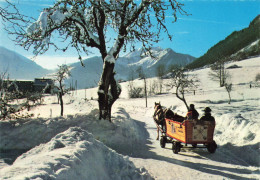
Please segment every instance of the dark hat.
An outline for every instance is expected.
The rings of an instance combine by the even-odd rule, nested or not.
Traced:
[[[207,112],[211,112],[211,109],[208,107],[207,107],[202,111]]]

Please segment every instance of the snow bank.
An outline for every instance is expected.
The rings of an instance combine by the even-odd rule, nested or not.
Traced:
[[[116,150],[121,153],[126,152],[130,152],[134,150],[138,144],[142,144],[145,140],[142,134],[144,130],[144,122],[141,127],[140,125],[128,116],[124,109],[120,108],[113,113],[115,117],[112,119],[113,123],[105,120],[98,120],[98,110],[93,110],[90,114],[86,115],[71,115],[66,117],[46,118],[28,119],[24,120],[6,121],[0,121],[0,135],[1,139],[0,144],[0,150],[10,151],[11,150],[28,150],[42,143],[46,143],[47,142],[56,135],[66,130],[71,127],[77,126],[93,134],[95,138],[101,141],[108,146]]]
[[[245,165],[260,166],[259,156],[260,152],[259,146],[260,135],[259,131],[260,127],[260,123],[259,119],[260,115],[260,111],[259,107],[260,103],[260,96],[259,89],[254,87],[254,80],[257,73],[259,73],[260,67],[259,63],[260,61],[260,57],[247,60],[233,62],[226,64],[226,67],[237,65],[242,68],[232,69],[227,70],[231,76],[231,81],[233,85],[233,88],[231,92],[232,101],[230,105],[227,104],[228,100],[228,96],[226,91],[224,88],[220,88],[218,82],[215,82],[210,79],[208,74],[211,70],[208,68],[192,72],[200,79],[200,89],[196,93],[196,101],[195,103],[198,110],[202,109],[207,106],[211,106],[212,113],[216,120],[216,125],[214,138],[219,146],[219,150],[225,153],[232,152],[232,155],[243,159]],[[250,88],[250,84],[252,84],[254,88]]]
[[[242,114],[238,113],[239,114],[234,114],[228,113],[230,114],[223,114],[219,116],[216,116],[217,122],[214,138],[221,147],[223,149],[227,149],[232,152],[233,156],[244,157],[242,158],[246,165],[251,165],[259,167],[260,165],[259,158],[260,152],[259,146],[260,134],[259,135],[260,123],[255,120],[246,113]],[[258,117],[260,114],[258,111]]]
[[[187,94],[187,103],[194,103],[201,117],[205,107],[209,106],[212,110],[212,114],[216,120],[214,139],[219,146],[215,154],[209,154],[206,149],[196,149],[184,150],[178,155],[173,154],[169,146],[163,150],[160,146],[159,142],[154,140],[156,136],[156,129],[152,118],[154,102],[160,101],[162,105],[170,108],[180,115],[185,115],[187,110],[183,103],[172,94],[168,93],[147,98],[149,107],[145,108],[145,99],[127,99],[127,82],[122,84],[123,90],[120,98],[114,105],[112,111],[112,123],[98,119],[98,110],[92,110],[98,106],[96,100],[85,101],[85,90],[78,91],[72,95],[64,95],[65,117],[54,117],[59,115],[59,105],[52,101],[57,97],[46,97],[44,105],[36,107],[31,111],[35,114],[39,114],[42,118],[0,122],[0,150],[30,150],[15,161],[13,165],[0,170],[0,177],[18,177],[12,179],[19,179],[17,172],[21,172],[21,178],[27,176],[32,172],[31,179],[35,174],[50,178],[64,179],[64,173],[70,179],[75,178],[74,174],[77,173],[84,178],[85,172],[90,171],[89,166],[93,166],[94,172],[90,172],[90,176],[94,179],[115,179],[117,178],[107,173],[119,170],[131,174],[125,177],[119,173],[121,179],[151,178],[140,174],[146,174],[145,170],[121,170],[118,166],[127,167],[127,158],[123,157],[124,161],[112,150],[105,150],[103,145],[96,145],[102,143],[120,153],[124,155],[129,155],[137,167],[144,167],[158,179],[190,179],[195,176],[199,179],[259,179],[259,159],[260,151],[259,147],[260,111],[260,97],[259,90],[254,85],[250,90],[249,85],[260,69],[260,57],[234,63],[242,68],[230,70],[234,87],[231,93],[232,103],[228,104],[228,95],[224,88],[219,88],[219,83],[211,80],[208,75],[209,69],[202,69],[191,73],[196,74],[201,81],[199,88],[194,96],[193,92]],[[96,93],[96,89],[88,89],[86,94],[88,99]],[[82,139],[75,139],[73,133],[85,134]],[[135,85],[143,85],[143,80],[135,80]],[[137,176],[133,175],[133,171],[137,172]],[[72,127],[78,127],[74,131]],[[50,108],[53,113],[49,114]],[[115,159],[112,164],[111,158]],[[228,66],[234,64],[229,62]],[[100,174],[99,178],[94,176]],[[89,140],[94,138],[98,140]],[[93,137],[88,134],[92,133]]]
[[[231,142],[235,144],[257,144],[260,138],[260,134],[258,132],[260,128],[259,123],[255,123],[254,121],[244,118],[242,114],[235,115],[231,114],[226,114],[216,118],[220,121],[218,121],[216,128],[217,131],[221,132],[221,136],[218,137],[219,141],[221,144],[225,142]]]
[[[17,179],[15,180],[24,179],[112,179],[116,180],[127,179],[152,179],[145,169],[137,169],[132,162],[128,160],[128,157],[123,157],[107,147],[102,143],[94,139],[94,137],[89,133],[77,127],[73,127],[57,135],[46,144],[42,144],[32,149],[18,158],[13,165],[0,170],[0,176],[4,179]]]

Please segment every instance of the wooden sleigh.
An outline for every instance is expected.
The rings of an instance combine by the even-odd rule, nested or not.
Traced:
[[[163,149],[167,143],[172,143],[172,149],[175,154],[179,154],[177,153],[180,152],[181,148],[184,148],[183,144],[185,144],[185,147],[188,147],[188,144],[190,144],[192,148],[207,148],[207,149],[210,153],[214,153],[216,151],[217,145],[215,141],[214,142],[213,137],[215,126],[215,122],[206,121],[194,120],[185,120],[179,123],[177,119],[173,119],[165,118],[165,123],[162,127],[156,123],[156,125],[159,129],[160,130],[162,135],[160,140],[160,144]],[[200,144],[203,146],[196,146]]]

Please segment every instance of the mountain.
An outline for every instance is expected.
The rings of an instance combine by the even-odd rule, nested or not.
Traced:
[[[173,51],[173,50],[169,48],[165,49],[162,49],[158,47],[154,48],[152,48],[152,53],[155,58],[151,58],[150,56],[144,56],[138,61],[131,61],[135,56],[136,58],[136,53],[134,52],[130,54],[128,54],[127,59],[130,63],[127,64],[129,72],[130,71],[134,71],[134,73],[138,68],[142,67],[142,68],[144,72],[147,77],[154,77],[156,76],[157,68],[160,66],[164,66],[165,71],[168,71],[172,66],[176,66],[176,65],[180,66],[184,66],[190,63],[195,60],[195,58],[189,55],[177,53]],[[124,60],[126,62],[125,58],[121,58],[123,59],[118,59],[119,62]],[[134,77],[136,78],[139,75],[135,72]],[[128,73],[128,77],[124,79],[128,79],[129,75]],[[117,64],[121,64],[123,63],[119,63]]]
[[[71,74],[72,76],[65,81],[66,85],[69,86],[73,86],[73,87],[77,86],[77,89],[80,89],[93,87],[97,86],[102,71],[103,63],[101,57],[99,57],[95,56],[84,60],[83,61],[84,66],[82,66],[80,62],[70,64],[71,70]]]
[[[117,59],[115,66],[116,76],[114,77],[118,80],[129,80],[129,77],[138,78],[138,73],[136,72],[141,66],[147,77],[156,77],[156,70],[159,66],[163,65],[167,73],[168,68],[174,65],[179,65],[184,66],[192,62],[195,58],[189,55],[177,53],[170,49],[164,49],[156,47],[151,50],[155,58],[152,58],[146,55],[143,55],[141,49],[129,53]],[[83,60],[84,67],[82,67],[80,62],[71,64],[72,69],[71,71],[72,77],[66,80],[66,84],[75,86],[77,80],[77,88],[79,89],[92,87],[97,86],[102,70],[103,65],[101,57],[96,56]]]
[[[250,26],[246,28],[239,31],[236,31],[231,34],[223,40],[218,43],[211,48],[203,55],[187,66],[189,69],[197,68],[210,64],[212,64],[221,59],[224,60],[240,60],[248,58],[253,56],[257,56],[260,55],[260,15],[259,15],[248,25]]]
[[[10,79],[28,80],[32,80],[35,78],[39,78],[44,76],[51,72],[50,70],[47,70],[38,65],[34,62],[23,56],[13,51],[12,51],[0,46],[0,73],[4,73],[6,72],[9,76]]]

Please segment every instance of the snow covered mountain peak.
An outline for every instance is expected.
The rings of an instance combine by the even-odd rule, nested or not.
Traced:
[[[140,58],[142,51],[142,50],[140,47],[139,49],[128,53],[122,57],[130,58],[134,58],[139,56]]]
[[[148,55],[145,55],[142,49],[143,48],[140,48],[136,50],[128,53],[122,57],[129,58],[144,57]],[[152,47],[151,50],[151,52],[156,54],[162,52],[160,51],[164,51],[165,50],[160,47]]]
[[[142,68],[147,77],[156,77],[156,69],[161,65],[165,66],[165,71],[167,71],[171,65],[185,65],[189,63],[195,59],[195,58],[189,55],[182,54],[174,52],[171,48],[163,49],[160,47],[155,47],[150,50],[155,58],[153,58],[147,55],[145,56],[140,56],[143,50],[139,49],[133,52],[129,52],[129,53],[117,59],[115,66],[116,75],[116,79],[121,80],[129,80],[129,76],[130,77],[138,78],[138,73],[136,73],[137,69]],[[102,60],[98,56],[94,58],[89,58],[84,60],[85,68],[84,68],[78,63],[71,64],[72,67],[74,67],[72,71],[72,77],[67,80],[67,84],[72,84],[70,83],[78,81],[78,88],[82,89],[83,88],[87,88],[97,86],[98,81],[99,81],[102,70]]]

